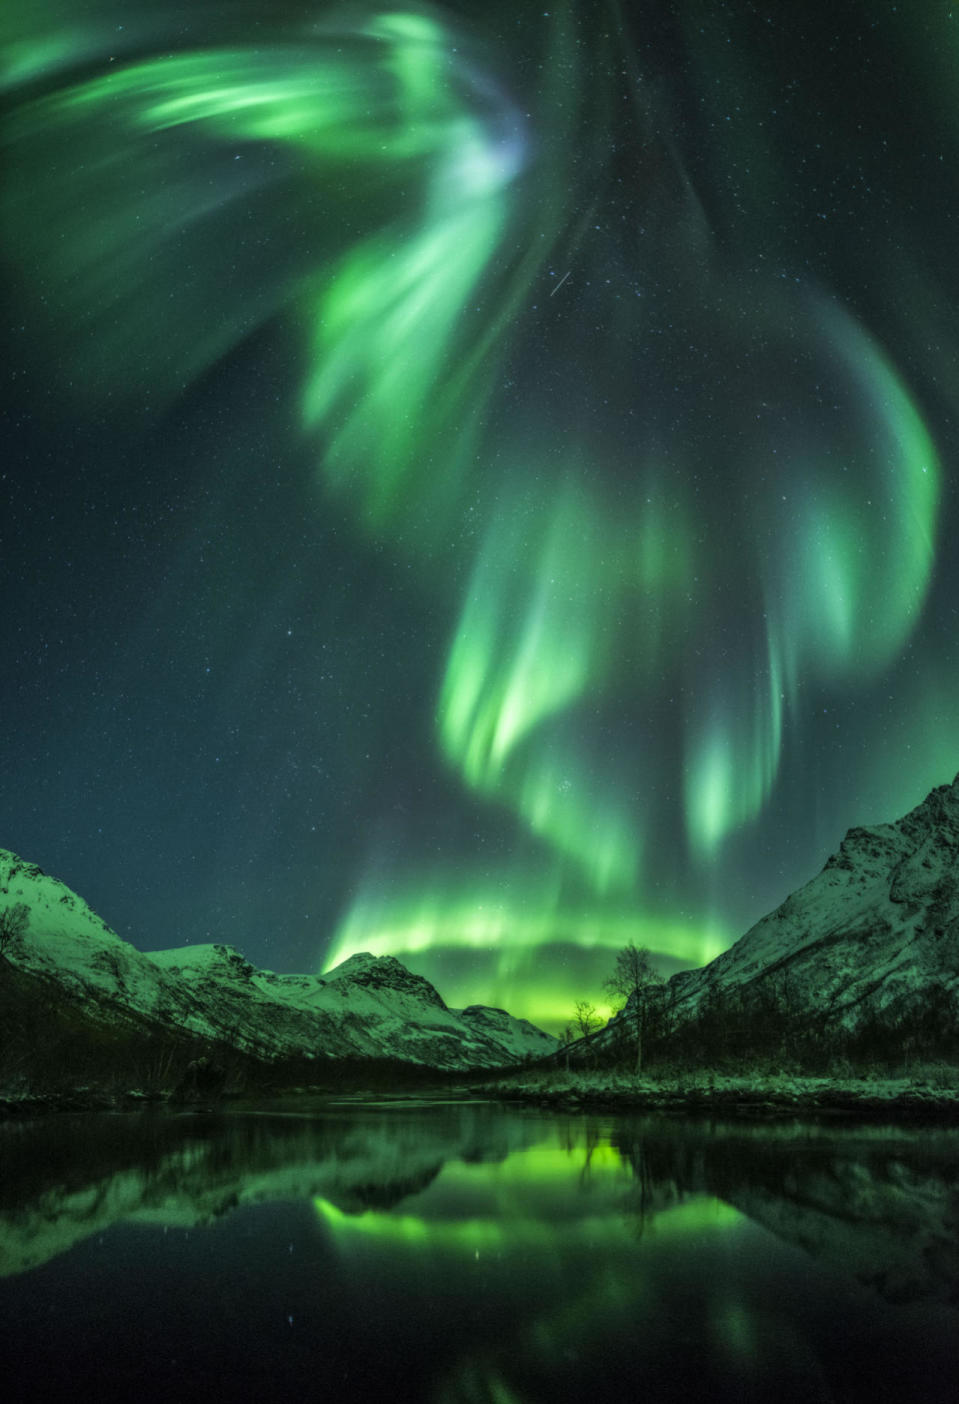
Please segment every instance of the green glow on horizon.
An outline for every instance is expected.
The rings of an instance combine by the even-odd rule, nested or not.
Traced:
[[[330,970],[357,952],[393,956],[434,983],[451,1007],[490,1002],[555,1033],[569,1021],[576,999],[591,998],[604,1019],[610,1013],[601,982],[612,971],[613,953],[631,942],[690,967],[705,964],[728,946],[732,934],[711,922],[643,912],[630,906],[612,907],[568,897],[560,885],[532,884],[505,873],[472,879],[462,875],[458,887],[442,872],[433,876],[422,874],[402,891],[382,891],[376,884],[362,884],[324,957],[323,970]],[[568,969],[561,953],[571,946],[583,953],[577,966]],[[556,959],[547,953],[555,946]]]
[[[677,920],[643,916],[632,911],[610,912],[587,907],[577,910],[538,910],[531,913],[511,905],[508,897],[473,900],[468,896],[446,903],[427,894],[409,899],[409,903],[394,909],[388,902],[357,900],[338,932],[325,966],[328,970],[359,951],[379,956],[401,952],[414,956],[435,946],[485,948],[505,942],[512,951],[563,939],[588,948],[618,949],[631,941],[696,965],[706,963],[726,947],[713,930]]]

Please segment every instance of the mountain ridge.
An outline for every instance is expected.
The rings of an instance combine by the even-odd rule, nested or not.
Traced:
[[[667,988],[678,1021],[693,1017],[701,1000],[710,992],[757,989],[774,976],[785,981],[790,1005],[814,1007],[849,1028],[878,1012],[918,1007],[933,986],[959,994],[959,774],[951,784],[938,786],[902,818],[890,823],[850,828],[818,873],[755,924],[742,937],[707,966],[673,975]]]
[[[87,1019],[105,1026],[122,1024],[227,1046],[266,1062],[294,1056],[324,1062],[337,1059],[387,1059],[445,1071],[508,1066],[553,1050],[557,1040],[524,1021],[491,1010],[491,1018],[464,1017],[447,1006],[433,986],[390,956],[355,955],[327,975],[283,974],[259,969],[225,942],[143,953],[121,938],[62,882],[8,850],[0,849],[0,905],[26,904],[30,916],[26,933],[11,943],[5,958],[21,971],[81,1002]]]

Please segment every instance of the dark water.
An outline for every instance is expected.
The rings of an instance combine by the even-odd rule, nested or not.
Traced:
[[[623,1117],[559,1116],[479,1104],[342,1104],[200,1115],[91,1116],[0,1127],[0,1390],[4,1399],[419,1400],[425,1404],[586,1400],[835,1401],[956,1401],[959,1388],[959,1132],[715,1126]]]

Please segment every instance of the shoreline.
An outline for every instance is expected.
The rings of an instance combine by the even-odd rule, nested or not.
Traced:
[[[417,1089],[338,1088],[315,1086],[228,1091],[217,1096],[181,1099],[166,1091],[127,1090],[119,1093],[88,1086],[31,1093],[0,1093],[0,1122],[67,1113],[132,1113],[148,1109],[184,1114],[281,1101],[379,1101],[393,1094],[398,1102],[436,1092],[456,1101],[486,1100],[564,1112],[639,1112],[696,1118],[716,1116],[756,1120],[853,1118],[860,1121],[900,1120],[959,1124],[959,1070],[948,1078],[942,1076],[842,1078],[739,1076],[637,1078],[619,1074],[588,1073],[486,1082],[479,1081]]]
[[[829,1118],[843,1116],[866,1120],[928,1120],[959,1123],[959,1085],[939,1086],[930,1078],[886,1078],[736,1077],[719,1075],[709,1079],[603,1077],[599,1074],[562,1077],[538,1083],[490,1084],[476,1090],[498,1100],[564,1111],[634,1111],[699,1117],[716,1114],[747,1119]]]

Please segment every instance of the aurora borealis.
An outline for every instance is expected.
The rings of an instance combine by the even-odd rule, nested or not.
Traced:
[[[421,6],[224,3],[120,7],[115,0],[10,0],[0,20],[5,164],[0,233],[9,305],[3,535],[3,842],[74,886],[115,929],[144,949],[222,939],[267,968],[320,970],[360,949],[393,954],[435,982],[449,1003],[493,1002],[555,1028],[581,996],[597,999],[616,946],[649,945],[665,971],[708,960],[819,868],[848,826],[894,819],[959,770],[959,574],[956,563],[959,266],[956,261],[959,11],[944,2],[781,5],[711,0]]]

